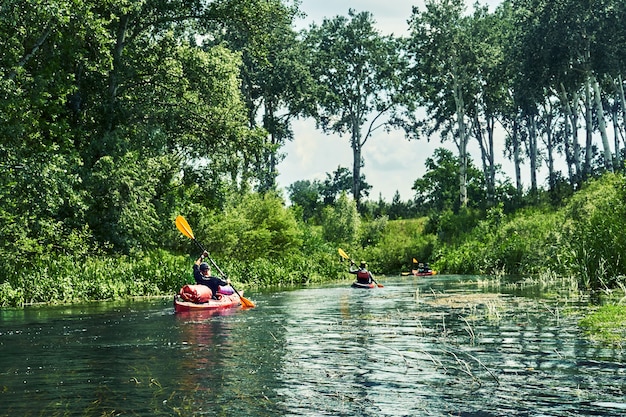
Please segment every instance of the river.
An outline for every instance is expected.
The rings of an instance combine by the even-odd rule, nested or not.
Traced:
[[[565,296],[543,299],[536,288],[500,285],[480,277],[457,276],[380,277],[383,288],[364,290],[349,288],[349,282],[288,290],[245,294],[258,305],[252,309],[236,309],[220,315],[197,313],[174,314],[171,299],[92,303],[67,306],[50,306],[0,310],[0,416],[226,416],[230,417],[295,416],[626,416],[626,369],[623,349],[589,342],[577,325],[579,308],[586,308],[583,301]]]

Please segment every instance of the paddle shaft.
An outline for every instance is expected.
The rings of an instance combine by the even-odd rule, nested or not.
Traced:
[[[201,243],[197,241],[187,221],[182,216],[178,216],[176,220],[176,225],[179,230],[186,236],[190,238],[198,247],[203,253],[207,253],[208,258],[223,278],[227,278],[226,274],[224,273],[210,256]],[[243,304],[247,307],[253,307],[255,306],[253,302],[243,297],[236,289],[231,282],[231,286],[236,294],[239,296]]]

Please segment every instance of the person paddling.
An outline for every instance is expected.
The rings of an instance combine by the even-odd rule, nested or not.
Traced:
[[[196,283],[204,285],[210,288],[212,293],[212,298],[219,299],[218,295],[219,287],[230,285],[230,279],[223,280],[217,277],[211,276],[211,266],[206,262],[204,262],[204,258],[208,256],[208,252],[204,251],[200,257],[196,261],[193,266],[193,274]]]
[[[365,261],[361,261],[361,262],[358,268],[354,268],[356,264],[352,260],[349,272],[356,275],[357,282],[360,284],[367,284],[367,285],[371,284],[374,280],[373,276],[370,271],[367,270],[367,265]]]

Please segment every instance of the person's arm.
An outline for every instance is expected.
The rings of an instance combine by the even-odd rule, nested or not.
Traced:
[[[208,252],[206,251],[205,250],[195,262],[196,263],[194,264],[199,266],[204,260],[204,258],[208,256]]]
[[[199,267],[202,262],[203,262],[205,257],[208,256],[208,252],[206,251],[205,250],[195,262],[193,266],[193,273],[194,279],[198,285],[202,283],[207,280],[206,279],[200,271]]]
[[[349,269],[349,273],[356,274],[359,270],[359,268],[354,269],[355,265],[352,261]]]

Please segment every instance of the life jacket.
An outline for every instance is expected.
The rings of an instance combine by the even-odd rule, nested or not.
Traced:
[[[364,269],[361,269],[357,272],[356,277],[357,275],[357,280],[361,282],[368,283],[370,282],[370,275],[368,271]]]

